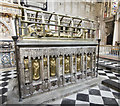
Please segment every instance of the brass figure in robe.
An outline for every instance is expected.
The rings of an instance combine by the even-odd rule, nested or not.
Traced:
[[[52,76],[52,77],[56,75],[56,59],[54,58],[50,58],[50,76]]]
[[[90,64],[91,60],[90,55],[88,55],[87,58],[87,69],[90,69],[91,67],[91,62]]]
[[[29,67],[29,63],[28,59],[24,59],[24,67],[25,71],[28,71]]]
[[[81,56],[77,56],[77,71],[80,71],[81,63]]]
[[[47,58],[45,56],[43,60],[44,68],[47,68],[48,64],[47,66]]]
[[[65,58],[65,74],[70,73],[70,57],[68,56],[66,57]]]
[[[40,65],[37,59],[33,61],[33,80],[38,80],[40,77],[39,68],[40,70]]]

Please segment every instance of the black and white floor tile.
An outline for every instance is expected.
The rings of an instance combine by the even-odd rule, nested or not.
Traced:
[[[95,86],[89,89],[84,90],[80,92],[74,94],[66,97],[62,99],[61,105],[63,106],[64,105],[72,104],[70,105],[74,106],[78,104],[82,106],[82,105],[89,106],[106,106],[104,105],[109,106],[109,105],[114,106],[120,106],[120,92],[118,92],[101,84],[96,86]],[[98,70],[99,76],[104,77],[104,78],[113,80],[119,83],[120,83],[120,76],[119,74],[115,72],[110,72],[112,71],[104,69],[100,69]]]
[[[103,69],[99,69],[98,72],[100,76],[106,78],[106,79],[110,79],[119,83],[120,83],[120,74],[115,72],[110,71],[112,70]]]
[[[120,92],[118,92],[109,88],[105,86],[100,84],[101,85],[98,85],[89,89],[84,90],[80,92],[74,94],[66,97],[64,98],[63,99],[61,103],[61,105],[65,105],[72,104],[74,106],[77,104],[81,105],[82,106],[84,104],[88,106],[100,106],[98,105],[103,106],[108,105],[115,106],[113,105],[118,106],[120,105]]]
[[[10,79],[18,77],[17,76],[16,70],[11,70],[13,71],[0,71],[0,101],[1,99],[0,103],[1,101],[0,105],[1,104],[5,103],[7,99],[8,85]]]
[[[120,69],[120,62],[107,60],[103,59],[100,59],[99,61],[99,65],[107,65],[109,68],[109,66],[115,68]]]

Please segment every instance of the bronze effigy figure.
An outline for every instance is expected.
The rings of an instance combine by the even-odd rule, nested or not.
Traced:
[[[91,67],[91,59],[90,55],[87,55],[87,69],[90,69]]]
[[[40,78],[40,74],[39,69],[40,71],[40,65],[37,59],[33,61],[33,67],[32,65],[33,69],[33,80],[38,80]]]
[[[52,77],[56,75],[56,58],[50,58],[50,76],[52,76]]]
[[[28,71],[29,69],[29,63],[28,59],[24,59],[24,67],[25,71]]]
[[[48,65],[47,62],[47,57],[44,57],[43,62],[45,70],[46,69]]]
[[[81,65],[81,56],[79,56],[81,55],[77,56],[77,71],[80,71]]]
[[[65,74],[70,73],[70,57],[68,56],[66,57],[65,58]]]

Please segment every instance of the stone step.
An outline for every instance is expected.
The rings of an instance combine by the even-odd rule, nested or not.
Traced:
[[[103,80],[102,83],[102,84],[115,90],[119,92],[120,92],[120,82],[116,82],[110,79],[105,79],[107,80]]]

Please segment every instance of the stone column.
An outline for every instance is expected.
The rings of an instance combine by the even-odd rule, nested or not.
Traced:
[[[74,55],[75,57],[74,56],[75,61],[75,65],[73,65],[74,61],[73,59],[73,55],[72,54],[71,61],[71,66],[72,70],[73,82],[76,82],[76,68],[77,70],[76,65],[77,67],[76,62],[77,58],[76,60],[76,55]]]
[[[71,54],[70,57],[70,73],[73,74],[74,73],[73,70],[73,58]]]
[[[73,71],[73,58],[71,54],[70,56],[70,72],[71,76],[70,74],[71,79],[70,77],[72,83],[73,80],[73,76],[74,78]]]
[[[48,54],[47,59],[48,71],[48,79],[50,79],[50,70],[49,59],[49,55]]]
[[[94,69],[93,71],[94,67],[93,69],[94,65],[94,56],[92,52],[91,57],[91,62],[92,60],[91,65],[92,77],[94,76]]]
[[[88,39],[88,30],[86,33],[86,39]]]
[[[28,75],[30,84],[28,85],[29,89],[29,94],[33,94],[34,90],[32,82],[33,82],[33,78],[32,65],[31,57],[29,55],[28,59],[29,63],[29,71],[28,69],[29,72],[28,73],[29,77]]]
[[[90,30],[90,39],[92,39],[92,30]]]
[[[65,67],[64,66],[65,62],[64,59],[65,61],[65,56],[63,54],[63,86],[65,83],[65,79],[64,75]]]
[[[87,54],[85,52],[85,57],[86,55],[84,66],[85,64],[85,77],[87,77]]]
[[[56,70],[58,74],[58,77],[60,77],[60,61],[59,54],[56,59]]]
[[[76,72],[77,74],[77,54],[75,54],[75,68],[74,72],[75,76],[75,83],[77,79]]]
[[[47,69],[48,73],[47,71],[48,74],[48,87],[49,91],[51,87],[50,76],[50,67],[49,60],[50,56],[48,54],[47,58],[47,62],[48,68],[47,66],[48,70]]]
[[[84,57],[84,53],[82,53],[82,79],[84,76],[84,72],[85,68],[84,63],[85,65],[84,59],[85,61]]]
[[[75,74],[77,71],[77,53],[75,56]]]
[[[32,74],[33,76],[32,67],[32,63],[30,55],[28,58],[29,64],[29,79],[32,84]]]
[[[22,83],[25,83],[25,76],[24,63],[24,56],[21,57],[21,62],[19,62],[19,66],[20,64],[19,68],[21,75],[20,73],[20,78]]]
[[[60,86],[60,61],[59,54],[56,59],[56,71],[58,75],[58,86]]]
[[[44,59],[42,54],[41,59],[41,74],[42,72],[41,77],[42,81],[44,81],[44,68],[43,59]]]
[[[85,39],[85,30],[83,30],[83,39]]]

